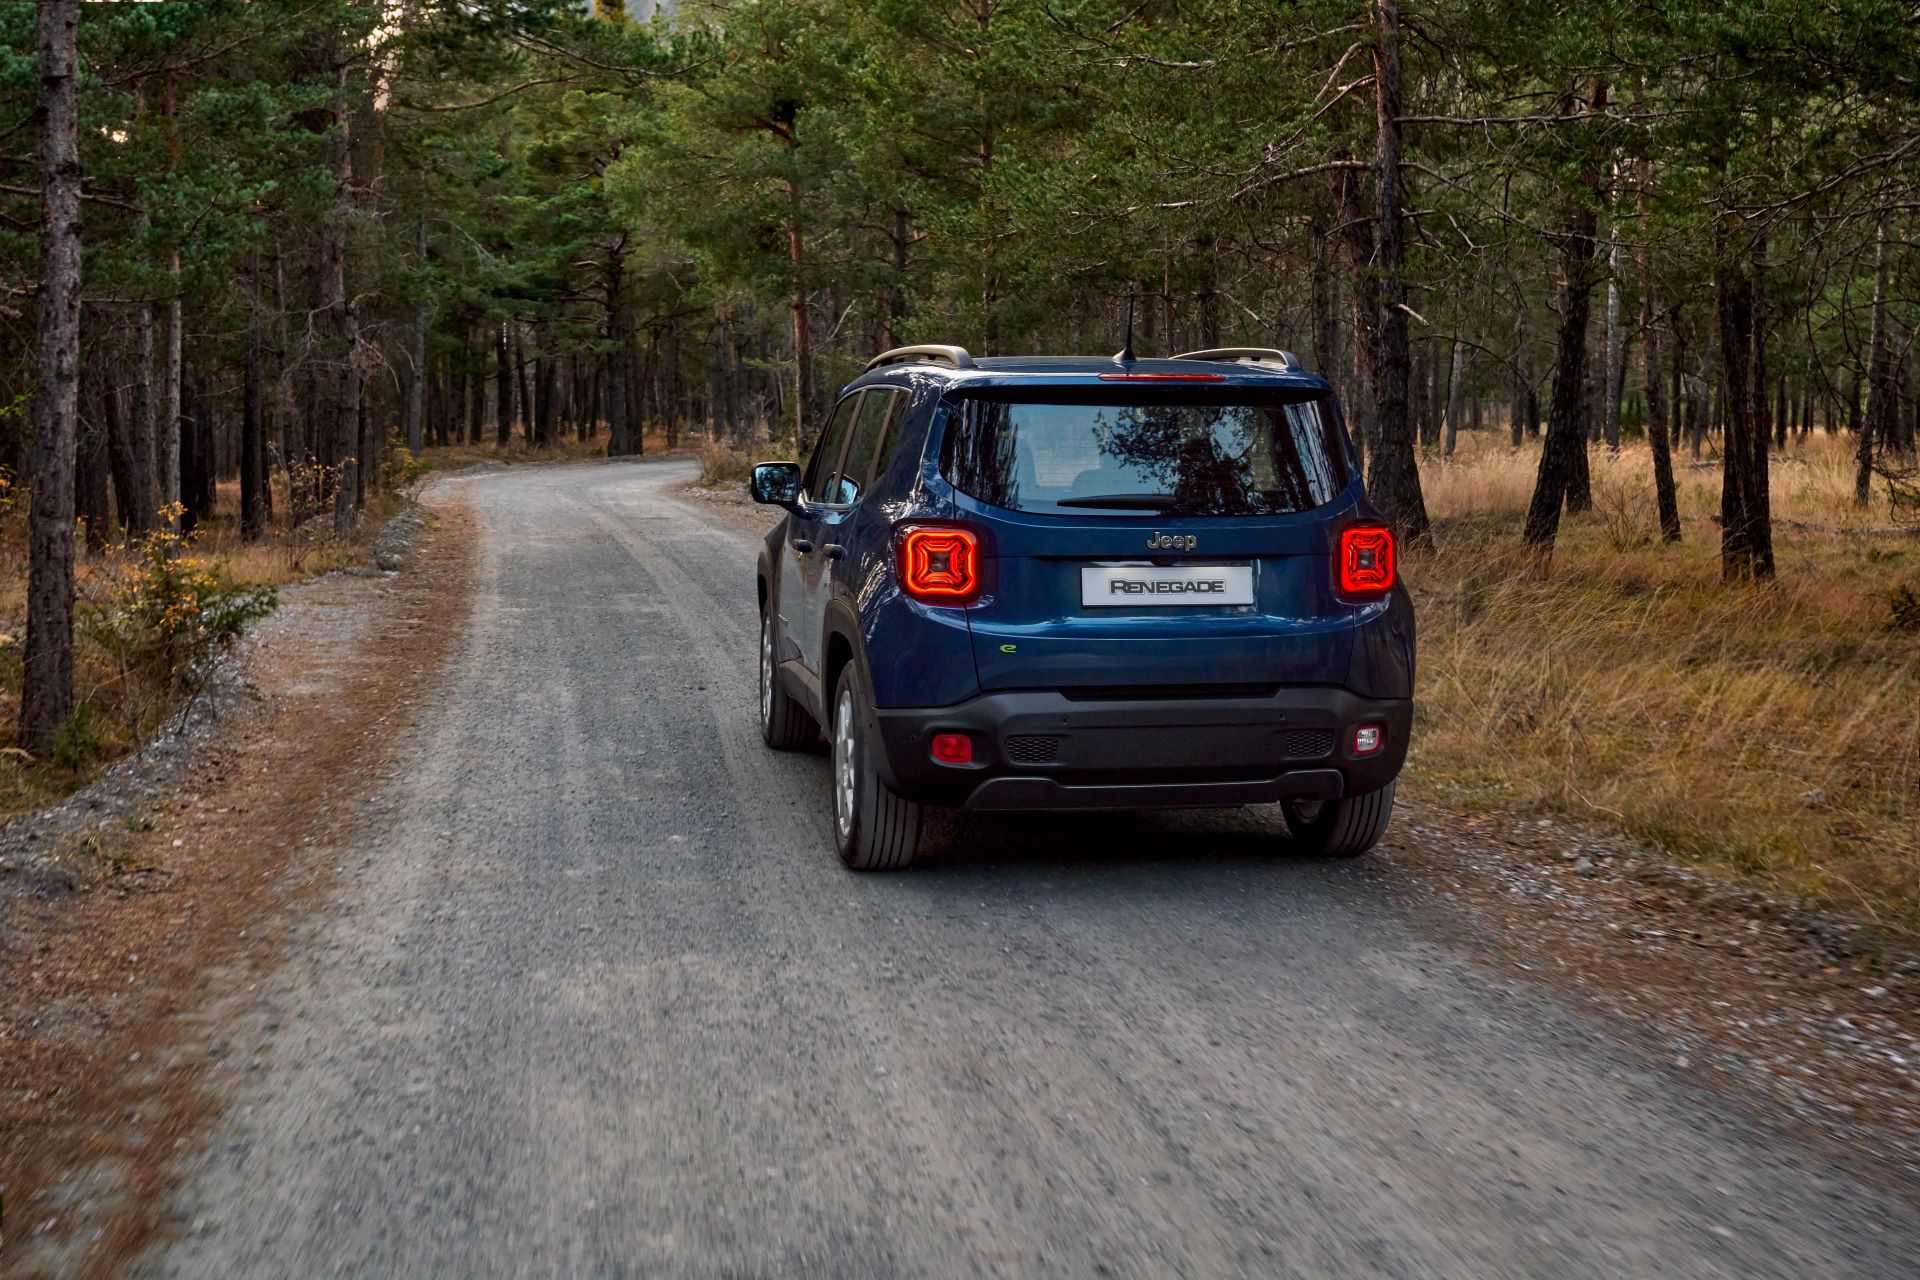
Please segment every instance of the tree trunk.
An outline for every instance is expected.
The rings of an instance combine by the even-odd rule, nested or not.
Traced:
[[[332,170],[336,187],[333,206],[322,228],[322,284],[325,295],[324,308],[330,317],[334,361],[333,433],[337,478],[333,514],[334,532],[345,537],[355,529],[359,499],[360,396],[361,390],[358,360],[358,329],[356,304],[347,284],[347,239],[353,203],[352,115],[348,95],[348,75],[344,63],[336,68],[336,89],[332,106],[335,134],[332,143]]]
[[[20,734],[21,746],[33,756],[50,755],[56,734],[73,712],[74,505],[73,474],[78,406],[81,267],[81,224],[76,55],[77,0],[43,0],[38,10],[38,172],[42,196],[40,239],[41,267],[32,440],[29,451],[29,573]]]
[[[81,407],[76,424],[77,443],[75,481],[76,514],[84,529],[89,552],[100,552],[108,545],[112,520],[105,401],[114,392],[106,379],[101,351],[96,347],[93,356],[85,360],[82,375]]]
[[[128,416],[128,445],[132,459],[132,476],[123,497],[122,518],[129,535],[144,533],[155,527],[159,505],[155,464],[153,363],[154,357],[153,312],[151,303],[140,303],[134,310],[134,364]]]
[[[158,506],[165,517],[161,522],[167,528],[179,530],[178,512],[172,509],[181,501],[180,470],[182,418],[181,385],[183,375],[182,308],[179,256],[177,251],[169,256],[167,320],[158,373],[155,454]]]
[[[1430,545],[1431,538],[1408,416],[1409,339],[1402,265],[1404,253],[1401,194],[1401,80],[1398,44],[1399,18],[1396,0],[1373,0],[1375,37],[1372,51],[1376,84],[1377,196],[1375,268],[1381,281],[1373,358],[1376,439],[1369,480],[1372,499],[1403,542],[1412,545]]]
[[[1331,179],[1339,211],[1341,232],[1348,245],[1351,316],[1352,375],[1345,402],[1352,416],[1352,433],[1362,461],[1370,463],[1374,453],[1375,411],[1372,375],[1372,345],[1378,306],[1377,288],[1372,269],[1374,246],[1370,220],[1361,201],[1361,177],[1355,169],[1337,169]]]
[[[1621,290],[1622,244],[1617,221],[1609,233],[1608,274],[1605,325],[1605,387],[1603,393],[1601,435],[1610,450],[1617,453],[1620,445],[1621,402],[1624,380],[1624,350],[1621,326]]]
[[[790,209],[789,237],[791,322],[796,364],[796,390],[794,434],[796,456],[804,456],[810,449],[809,423],[813,408],[814,382],[805,272],[805,253],[802,223],[801,191],[797,180],[788,178],[787,192]]]
[[[551,446],[555,439],[555,416],[557,396],[556,380],[557,376],[557,361],[551,354],[538,357],[536,365],[536,401],[535,406],[536,428],[539,444],[543,447]]]
[[[1444,452],[1447,457],[1453,456],[1456,448],[1462,408],[1462,397],[1466,360],[1464,340],[1456,336],[1453,343],[1447,396]]]
[[[405,433],[408,451],[417,458],[424,448],[423,425],[425,414],[427,375],[427,340],[429,313],[428,300],[424,288],[413,309],[411,343],[411,376],[406,413]],[[425,221],[423,216],[417,225],[417,259],[420,269],[424,272],[427,259],[427,238]]]
[[[495,445],[503,451],[510,446],[514,404],[512,358],[506,321],[495,323],[496,357],[496,397]]]
[[[136,512],[141,509],[141,502],[136,496],[140,481],[138,458],[131,436],[126,415],[123,411],[117,379],[118,364],[106,367],[105,391],[100,403],[107,443],[112,484],[119,522],[129,539],[138,532]]]
[[[1722,264],[1716,279],[1722,358],[1726,372],[1725,391],[1726,425],[1722,443],[1723,471],[1721,556],[1723,580],[1765,580],[1774,577],[1767,489],[1767,440],[1758,416],[1753,360],[1755,332],[1755,285],[1747,268],[1726,256],[1729,237],[1724,226],[1721,231]]]
[[[1337,344],[1337,300],[1335,293],[1331,260],[1333,250],[1326,235],[1316,234],[1313,239],[1311,282],[1313,324],[1313,348],[1316,370],[1339,388]]]
[[[889,292],[887,316],[881,342],[883,349],[890,348],[898,344],[908,307],[907,273],[909,257],[910,235],[909,211],[904,203],[896,202],[892,210],[892,229],[890,239],[892,258],[892,276]]]
[[[523,443],[530,447],[533,443],[534,417],[531,391],[523,336],[517,322],[512,328],[511,336],[513,361],[517,394],[517,408],[516,419],[521,428]]]
[[[631,316],[624,284],[624,259],[618,248],[609,255],[605,279],[608,349],[606,361],[607,411],[609,429],[608,456],[624,456],[635,452],[633,445],[639,428],[632,415],[632,398],[629,380],[631,366],[628,358],[634,345]]]
[[[1886,311],[1891,255],[1891,208],[1881,208],[1876,225],[1875,277],[1867,368],[1867,400],[1864,418],[1855,413],[1857,461],[1855,481],[1855,506],[1866,507],[1870,497],[1876,442],[1892,438],[1892,419],[1896,412],[1895,375]],[[1858,406],[1858,384],[1856,380],[1854,405]]]
[[[240,459],[241,533],[245,541],[256,541],[265,530],[267,483],[262,365],[264,358],[259,292],[260,280],[258,257],[252,262],[253,303],[249,318],[248,345],[243,383]]]
[[[1644,384],[1647,407],[1647,435],[1652,455],[1656,500],[1663,542],[1678,542],[1682,536],[1671,457],[1657,320],[1658,315],[1656,285],[1649,248],[1639,250],[1642,285],[1641,317]]]
[[[1587,358],[1586,337],[1590,308],[1597,228],[1595,212],[1584,200],[1571,201],[1559,266],[1560,319],[1553,390],[1547,432],[1523,534],[1526,544],[1550,550],[1555,542],[1563,505],[1568,512],[1587,510],[1591,504],[1586,463],[1586,433],[1582,405]],[[1605,105],[1606,87],[1603,81],[1595,85],[1593,109],[1597,114]],[[1597,164],[1590,162],[1582,176],[1590,188],[1599,181]]]

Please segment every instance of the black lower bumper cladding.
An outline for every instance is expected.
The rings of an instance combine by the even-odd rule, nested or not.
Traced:
[[[883,749],[882,777],[897,793],[923,802],[985,810],[1107,809],[1230,806],[1273,802],[1295,796],[1328,799],[1371,791],[1390,783],[1404,763],[1412,716],[1412,701],[1365,699],[1337,686],[1285,686],[1255,694],[1184,697],[1175,689],[1154,688],[1151,695],[1092,700],[1054,690],[1014,690],[985,694],[945,708],[881,709],[875,713]],[[973,763],[958,766],[936,763],[929,753],[933,734],[966,733],[973,741]],[[1384,726],[1384,744],[1365,757],[1352,753],[1353,729],[1368,724]]]

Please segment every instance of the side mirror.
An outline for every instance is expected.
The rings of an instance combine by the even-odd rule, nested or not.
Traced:
[[[758,464],[753,467],[749,489],[751,496],[756,503],[779,506],[791,510],[797,507],[802,480],[802,471],[798,464],[791,462],[772,462]]]

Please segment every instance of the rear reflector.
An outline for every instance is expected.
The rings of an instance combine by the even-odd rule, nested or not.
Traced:
[[[1098,378],[1103,381],[1136,382],[1191,383],[1202,382],[1222,382],[1226,380],[1226,375],[1215,373],[1139,373],[1114,372],[1098,374]]]
[[[1395,547],[1392,533],[1384,526],[1360,525],[1346,528],[1340,533],[1336,552],[1335,581],[1338,594],[1351,599],[1372,599],[1386,595],[1396,583]]]
[[[971,738],[964,734],[945,733],[934,735],[931,742],[931,756],[936,762],[951,765],[964,765],[972,763],[973,753]]]
[[[954,527],[908,526],[900,534],[900,576],[903,589],[912,597],[931,603],[950,605],[968,603],[978,594],[980,583],[978,538],[971,530]]]

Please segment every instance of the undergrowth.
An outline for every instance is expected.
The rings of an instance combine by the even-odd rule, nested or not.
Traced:
[[[1567,519],[1550,566],[1520,551],[1517,535],[1539,455],[1488,437],[1451,461],[1425,460],[1422,471],[1439,549],[1406,565],[1419,610],[1421,672],[1410,787],[1453,805],[1544,810],[1618,826],[1679,858],[1726,869],[1777,890],[1840,904],[1907,931],[1920,924],[1920,640],[1908,619],[1912,596],[1893,585],[1920,573],[1920,537],[1899,531],[1883,495],[1863,512],[1852,508],[1849,442],[1815,437],[1793,445],[1773,466],[1777,583],[1724,586],[1718,576],[1718,469],[1679,462],[1683,542],[1662,545],[1651,497],[1651,462],[1645,447],[1593,453],[1595,511]]]

